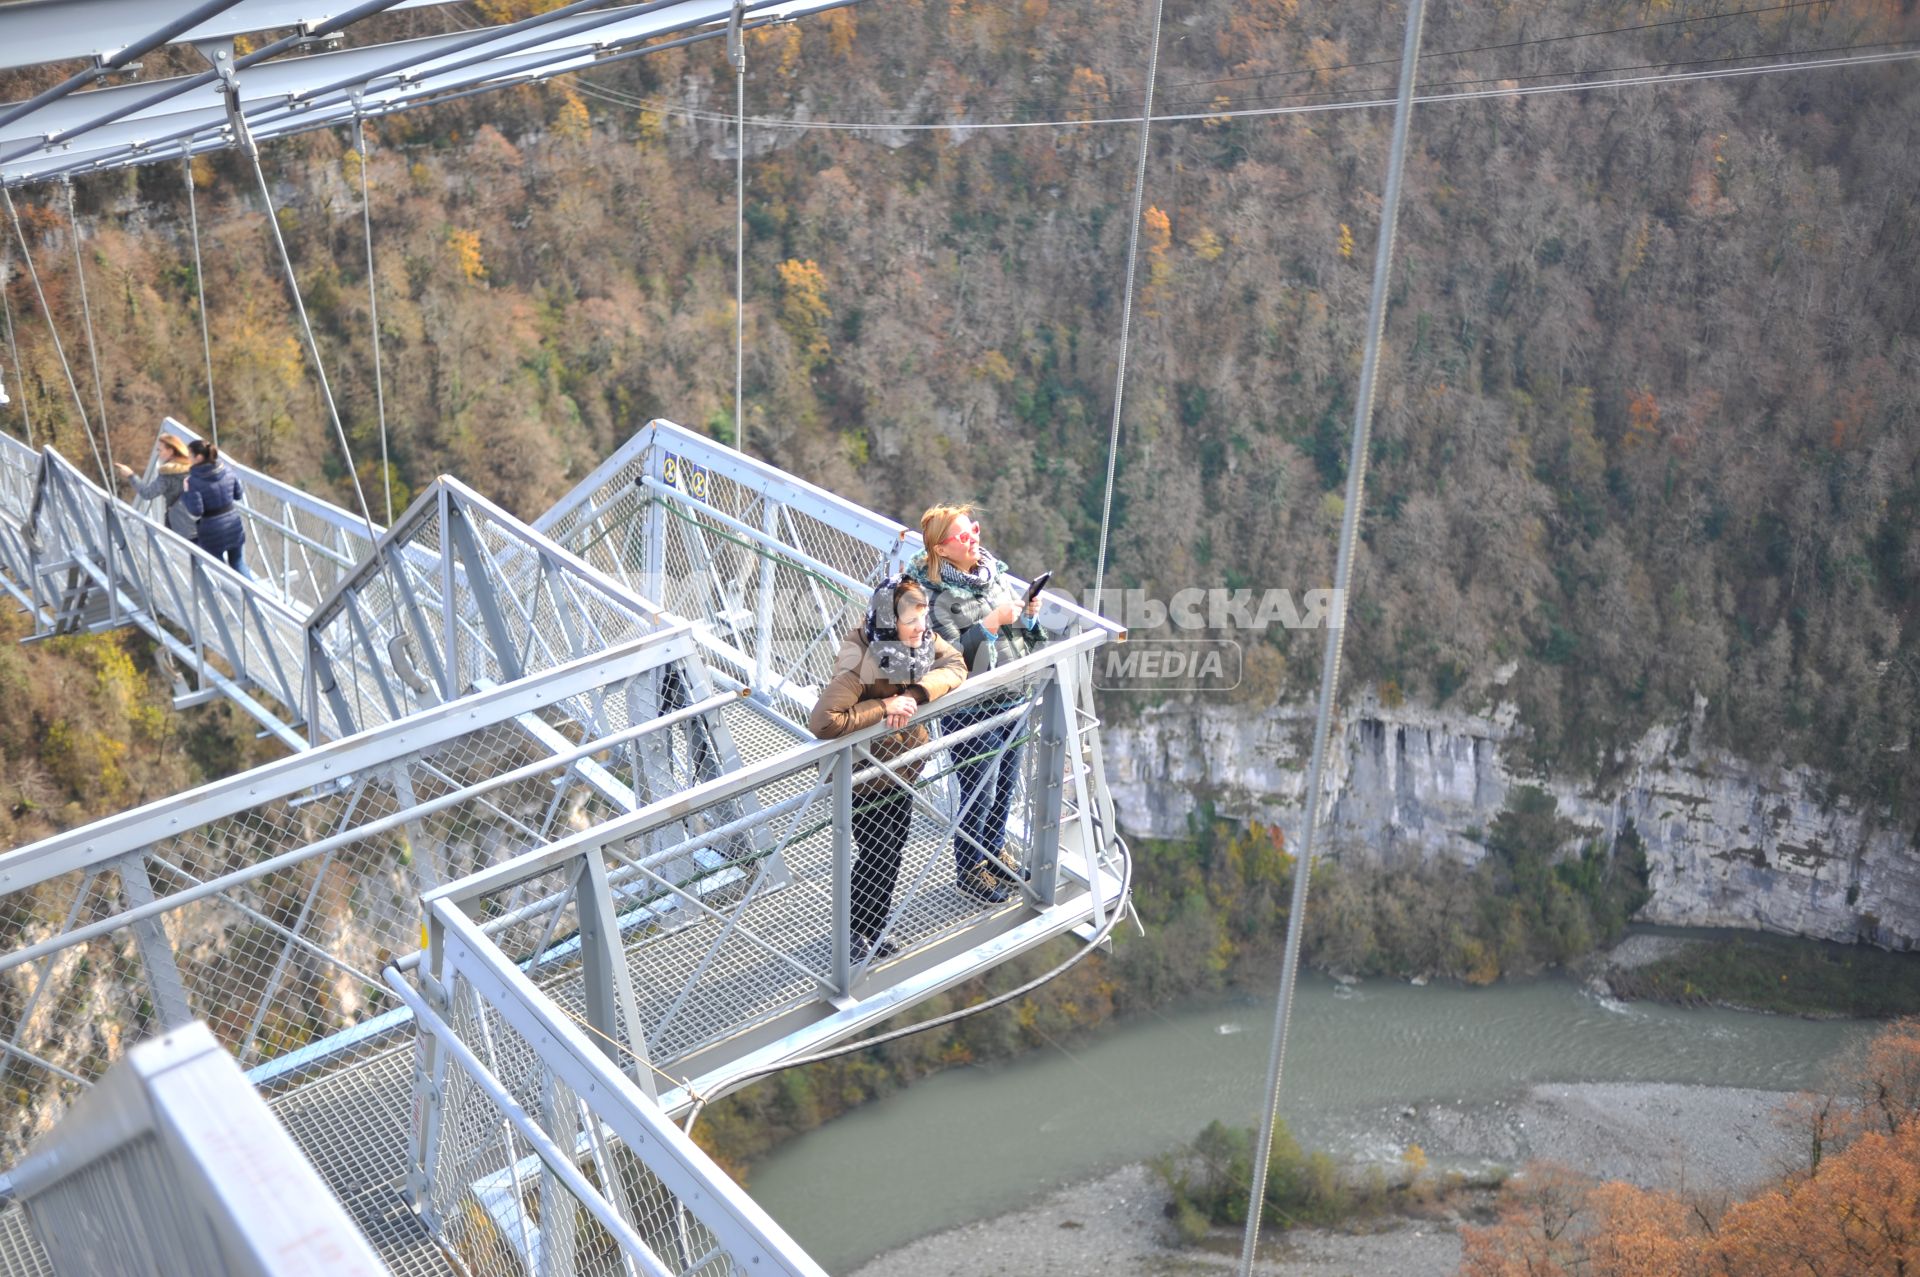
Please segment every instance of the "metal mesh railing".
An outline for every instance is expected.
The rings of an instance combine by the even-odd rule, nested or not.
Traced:
[[[323,1270],[346,1277],[374,1277],[388,1270],[207,1027],[189,1022],[136,1049],[10,1172],[11,1195],[23,1204],[53,1269],[64,1274],[113,1273],[137,1277],[170,1277],[174,1274]]]
[[[272,723],[284,733],[299,716],[305,667],[304,616],[223,563],[200,552],[168,528],[101,489],[64,458],[50,450],[37,457],[34,494],[22,522],[0,534],[1,563],[40,624],[56,629],[80,628],[103,619],[139,623],[176,658],[203,671],[232,690],[254,689],[273,701]]]
[[[657,420],[641,431],[534,526],[642,597],[699,623],[715,662],[797,726],[805,723],[815,689],[828,680],[840,641],[865,610],[871,588],[920,549],[918,533],[673,424]],[[1096,628],[1117,635],[1118,627],[1055,596],[1047,596],[1045,620],[1057,633]]]
[[[418,1208],[443,1245],[475,1277],[562,1272],[579,1275],[816,1273],[820,1270],[683,1135],[598,1046],[540,995],[525,975],[482,936],[478,925],[444,906],[434,916],[445,931],[437,1009],[395,970],[387,978],[415,1011],[420,1032],[417,1088],[430,1098],[418,1114],[413,1145]]]
[[[596,856],[618,924],[634,1028],[604,1028],[660,1079],[685,1082],[691,1057],[744,1029],[850,992],[874,967],[963,931],[988,913],[1055,899],[1061,819],[1082,820],[1080,807],[1043,810],[1050,775],[1057,793],[1065,769],[1073,720],[1043,713],[1044,696],[1060,679],[1058,667],[1036,659],[925,711],[942,733],[905,752],[890,735],[801,747],[702,784],[676,802],[616,819],[569,842],[575,857]],[[582,881],[578,858],[557,858],[557,851],[523,866],[507,866],[448,887],[506,957],[526,968],[554,1001],[584,1023],[593,1015],[578,945],[561,944],[581,923],[563,910],[578,904]]]
[[[0,1068],[19,1099],[0,1126],[0,1155],[16,1149],[131,1043],[188,1018],[204,1018],[246,1067],[267,1064],[278,1082],[378,1043],[382,1016],[396,1008],[378,976],[384,962],[419,947],[421,893],[690,786],[700,777],[694,742],[735,698],[633,698],[693,651],[681,631],[506,688],[475,704],[470,718],[442,725],[437,741],[404,752],[382,738],[347,742],[202,791],[183,820],[175,803],[130,813],[105,837],[63,836],[16,853],[27,862],[0,881],[0,1042],[8,1056]]]
[[[505,682],[662,628],[656,611],[455,481],[443,478],[421,496],[397,522],[378,556],[357,568],[311,618],[311,628],[329,663],[318,698],[328,734],[343,734],[407,716],[464,694],[475,687]]]
[[[794,724],[804,723],[813,690],[827,679],[839,640],[864,610],[871,585],[896,563],[905,530],[854,505],[667,422],[654,422],[535,525],[641,595],[702,624],[715,659],[735,678],[751,685]]]

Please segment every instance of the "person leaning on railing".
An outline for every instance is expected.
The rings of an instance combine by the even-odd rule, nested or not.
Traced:
[[[1038,623],[1039,599],[1023,604],[1002,562],[981,547],[980,528],[970,505],[942,505],[927,509],[920,522],[925,550],[910,561],[906,573],[930,592],[932,625],[937,635],[960,647],[970,673],[981,673],[1025,656],[1052,638]],[[1009,884],[1029,878],[1030,871],[1010,865],[1003,856],[1009,814],[1019,775],[1022,724],[1014,720],[991,727],[953,750],[962,808],[954,845],[957,884],[963,892],[989,904],[1005,902]],[[943,733],[951,734],[1014,708],[1024,699],[1017,690],[970,706],[941,720]]]
[[[191,542],[196,539],[198,521],[182,504],[191,463],[187,445],[172,435],[160,434],[156,442],[158,464],[153,479],[142,482],[126,464],[116,462],[115,467],[122,479],[132,483],[136,499],[163,498],[165,522],[175,533]]]
[[[928,599],[923,589],[913,582],[893,577],[876,589],[865,620],[845,637],[837,655],[834,675],[819,693],[808,726],[820,739],[833,739],[879,723],[902,729],[917,709],[962,685],[967,673],[959,651],[935,635],[927,621]],[[853,787],[852,839],[857,852],[851,884],[851,957],[855,963],[892,956],[899,947],[883,934],[912,816],[911,786],[925,764],[922,759],[897,766],[898,782],[882,774]],[[878,737],[871,746],[874,758],[887,761],[929,742],[929,729],[924,723]]]

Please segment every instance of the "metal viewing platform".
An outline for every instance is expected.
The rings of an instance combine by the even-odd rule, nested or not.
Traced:
[[[249,579],[195,550],[155,515],[102,490],[56,453],[0,440],[0,583],[33,617],[36,636],[133,624],[154,638],[179,672],[181,700],[227,695],[294,751],[285,759],[0,856],[0,1070],[17,1099],[0,1134],[6,1162],[18,1161],[138,1043],[204,1020],[393,1272],[540,1274],[819,1271],[672,1121],[767,1070],[853,1036],[1050,938],[1094,935],[1124,908],[1128,870],[1105,788],[1090,686],[1091,653],[1120,632],[1112,623],[1048,594],[1041,620],[1058,638],[1024,659],[975,677],[916,718],[947,729],[907,757],[875,758],[883,726],[827,742],[812,738],[805,717],[873,586],[920,549],[918,533],[663,420],[646,427],[531,527],[447,477],[430,486],[387,531],[247,471]],[[1005,857],[1031,878],[997,904],[955,886],[960,762],[1021,747]],[[901,796],[912,820],[886,930],[900,951],[876,961],[850,946],[854,813],[877,789]],[[54,1272],[19,1205],[0,1215],[0,1272]]]

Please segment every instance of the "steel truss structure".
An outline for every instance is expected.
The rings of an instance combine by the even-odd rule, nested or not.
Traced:
[[[1118,629],[1051,595],[1042,618],[1061,637],[1024,660],[972,679],[921,717],[947,728],[908,756],[876,758],[882,728],[815,742],[804,719],[870,589],[920,547],[909,529],[665,421],[644,428],[531,528],[444,477],[375,540],[346,513],[248,472],[250,580],[183,543],[153,515],[102,491],[56,453],[0,441],[0,577],[43,634],[135,623],[158,640],[206,695],[231,695],[298,751],[279,762],[0,856],[0,1072],[24,1095],[0,1141],[13,1156],[134,1043],[201,1018],[233,1053],[390,1264],[400,1271],[530,1273],[814,1271],[785,1235],[670,1126],[670,1116],[765,1069],[847,1037],[1046,939],[1099,926],[1121,909],[1126,868],[1106,795],[1090,689],[1091,653]],[[954,849],[967,813],[955,771],[987,754],[1020,750],[1003,862],[1031,879],[999,905],[956,889]],[[855,814],[877,791],[897,797],[909,823],[887,926],[901,952],[878,961],[850,945]],[[0,1256],[33,1250],[18,1212],[0,1216]]]
[[[185,1041],[204,1021],[392,1272],[415,1274],[818,1274],[819,1268],[671,1122],[675,1115],[862,1030],[1052,937],[1101,937],[1124,908],[1129,871],[1104,783],[1091,688],[1091,655],[1118,627],[1053,595],[1041,615],[1056,641],[921,710],[925,745],[877,750],[885,726],[816,742],[807,717],[872,589],[920,548],[917,533],[663,420],[649,424],[531,527],[444,476],[385,529],[242,466],[248,573],[211,559],[171,531],[157,502],[127,501],[57,453],[0,437],[0,587],[33,618],[33,639],[136,625],[174,672],[179,704],[226,696],[290,750],[285,759],[0,856],[0,1076],[19,1099],[0,1125],[0,1157],[78,1147],[148,1175],[74,1176],[63,1200],[93,1217],[139,1220],[163,1187],[139,1131],[119,1150],[60,1117],[124,1085],[102,1080],[134,1050]],[[0,185],[9,186],[237,147],[580,69],[839,6],[853,0],[577,0],[515,23],[398,42],[367,38],[363,19],[439,0],[367,0],[325,17],[289,0],[204,0],[160,25],[145,0],[18,0],[0,5],[0,68],[82,58],[84,69],[29,101],[0,106]],[[900,849],[892,889],[855,905],[855,881],[870,868],[858,830],[883,806]],[[55,1272],[19,1202],[0,1210],[0,1273]],[[173,79],[101,86],[151,49],[192,43],[208,69]],[[1010,889],[962,890],[966,863],[985,855]],[[984,769],[1002,779],[983,816],[971,786]],[[243,54],[238,35],[289,32]]]
[[[366,0],[337,14],[316,16],[315,5],[284,0],[214,0],[163,26],[142,0],[18,0],[0,7],[0,68],[68,59],[91,59],[93,66],[30,101],[0,106],[0,184],[11,185],[168,160],[388,114],[456,96],[520,85],[666,47],[726,35],[730,21],[750,28],[848,5],[852,0],[671,0],[623,5],[581,0],[521,21],[430,37],[329,49],[326,44],[357,33],[355,25],[389,9],[434,7],[450,0]],[[206,58],[208,70],[191,76],[90,88],[154,47],[189,42]],[[235,35],[286,28],[294,32],[250,53],[237,52]]]

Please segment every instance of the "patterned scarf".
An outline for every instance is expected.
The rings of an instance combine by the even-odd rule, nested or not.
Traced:
[[[941,576],[943,585],[964,588],[979,592],[986,590],[994,578],[999,561],[983,548],[972,572],[963,571],[951,562],[943,559]]]
[[[901,641],[896,625],[890,620],[883,624],[875,609],[869,609],[863,628],[863,633],[868,642],[868,655],[879,677],[898,686],[907,686],[918,683],[931,671],[934,661],[934,634],[931,625],[924,626],[918,644],[909,645]]]

